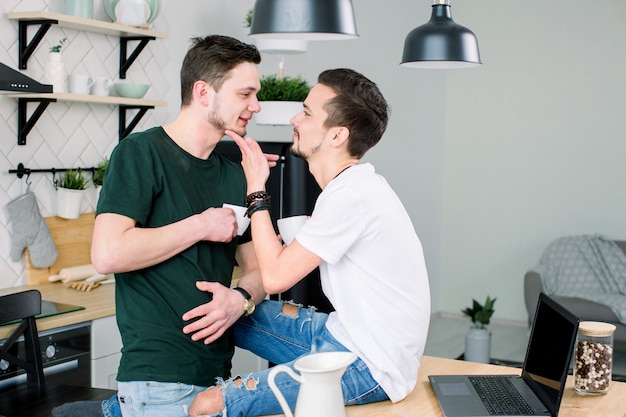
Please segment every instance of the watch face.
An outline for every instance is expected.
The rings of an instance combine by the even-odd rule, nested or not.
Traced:
[[[255,309],[255,304],[253,300],[251,298],[249,301],[248,299],[245,305],[245,315],[247,316],[253,313]]]

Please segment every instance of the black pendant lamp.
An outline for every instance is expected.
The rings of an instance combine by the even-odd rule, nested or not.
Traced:
[[[254,7],[250,33],[251,37],[271,39],[288,39],[317,41],[318,40],[336,40],[353,39],[358,37],[352,0],[256,0]]]
[[[429,22],[412,30],[406,37],[401,65],[413,68],[446,69],[475,67],[481,64],[477,39],[473,32],[467,28],[456,23],[452,20],[449,0],[436,0],[432,8],[432,14]]]

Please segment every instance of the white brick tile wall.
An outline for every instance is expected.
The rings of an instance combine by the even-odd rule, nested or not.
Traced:
[[[30,168],[65,168],[94,166],[105,157],[109,156],[118,141],[118,107],[109,105],[59,102],[50,104],[29,135],[25,146],[17,146],[17,101],[0,94],[0,206],[4,207],[10,201],[26,191],[25,178],[20,179],[14,174],[8,174],[9,169],[16,169],[19,162]],[[28,68],[22,72],[35,80],[42,81],[49,48],[66,36],[67,41],[62,50],[64,62],[68,71],[118,79],[120,41],[118,37],[60,28],[53,25],[28,62]],[[1,0],[0,5],[0,62],[18,70],[18,23],[5,18],[6,12],[44,10],[63,13],[65,3],[60,0]],[[128,72],[128,80],[152,84],[145,98],[162,100],[172,85],[159,69],[169,61],[168,53],[158,39],[150,42]],[[25,269],[23,259],[14,263],[9,257],[12,225],[7,217],[6,210],[2,209],[0,213],[0,288],[26,284]],[[52,216],[56,214],[55,190],[52,183],[52,174],[35,174],[30,176],[31,188],[36,195],[42,216]],[[170,119],[167,110],[158,108],[147,112],[135,130],[142,130]],[[90,193],[83,202],[82,213],[95,210],[95,189],[90,189]],[[103,7],[102,0],[94,0],[94,18],[109,21]],[[160,16],[152,25],[155,30],[167,32],[169,28],[165,16]],[[28,108],[30,113],[36,108],[36,104],[30,104]],[[35,33],[37,27],[30,27],[29,36]],[[131,110],[128,114],[127,121],[135,114]]]

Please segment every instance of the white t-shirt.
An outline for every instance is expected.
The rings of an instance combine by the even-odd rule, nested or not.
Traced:
[[[372,164],[360,164],[346,170],[329,183],[319,196],[311,217],[295,236],[298,242],[324,260],[320,266],[322,289],[336,310],[330,314],[326,326],[334,337],[367,364],[374,377],[394,403],[402,399],[415,387],[420,359],[424,351],[430,316],[430,298],[428,278],[421,244],[410,219],[400,200],[384,178],[376,173]]]

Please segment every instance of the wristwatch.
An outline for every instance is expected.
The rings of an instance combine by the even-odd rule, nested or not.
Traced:
[[[246,317],[253,313],[255,309],[255,304],[254,300],[250,294],[244,289],[240,287],[234,287],[233,289],[238,292],[243,296],[245,300],[244,307],[244,316]]]

